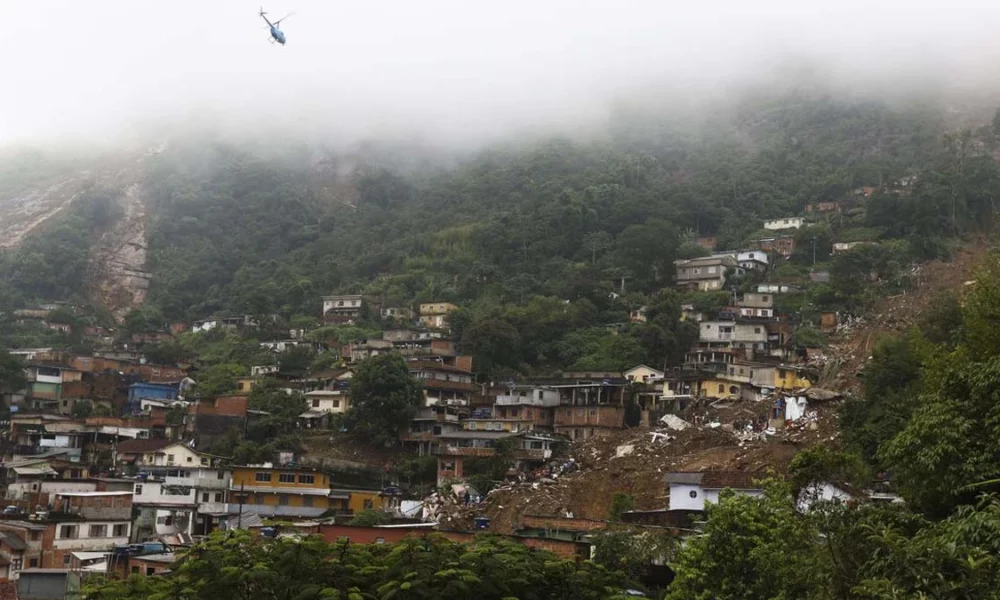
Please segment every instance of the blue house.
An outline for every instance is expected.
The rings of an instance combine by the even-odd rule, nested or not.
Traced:
[[[176,400],[178,396],[178,384],[173,384],[139,382],[129,385],[128,399],[126,407],[126,413],[134,413],[140,410],[142,399],[170,400]]]

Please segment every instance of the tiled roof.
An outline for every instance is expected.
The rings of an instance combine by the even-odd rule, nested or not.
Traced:
[[[175,442],[164,439],[136,439],[134,440],[127,440],[117,444],[116,450],[119,454],[126,453],[139,453],[154,452],[162,449]]]

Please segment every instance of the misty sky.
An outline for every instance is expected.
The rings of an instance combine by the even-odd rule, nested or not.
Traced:
[[[272,47],[258,11],[259,1],[213,0],[0,0],[4,23],[0,52],[5,82],[0,93],[0,142],[121,136],[149,124],[178,123],[196,117],[242,127],[266,123],[289,132],[319,131],[353,137],[412,131],[452,139],[504,134],[519,128],[566,127],[600,120],[613,101],[672,88],[680,97],[695,89],[749,80],[790,61],[814,61],[821,71],[844,82],[882,73],[897,77],[921,74],[957,79],[1000,74],[1000,2],[761,1],[581,0],[268,0],[265,9],[275,18],[294,10],[284,26],[289,45]]]

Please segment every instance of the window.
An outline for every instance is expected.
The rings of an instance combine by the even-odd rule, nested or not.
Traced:
[[[315,482],[315,478],[313,474],[299,474],[299,484],[312,484]]]
[[[590,412],[590,416],[596,416],[597,414],[597,410],[595,409],[591,409]]]
[[[766,295],[762,297],[762,301],[764,302],[768,302],[769,301],[769,297]]]
[[[29,568],[37,568],[39,564],[39,562],[38,558],[31,558],[29,561]]]
[[[33,541],[37,541],[41,539],[41,533],[38,531],[31,531],[30,536],[30,540]]]
[[[203,492],[202,495],[202,502],[208,502],[210,497],[209,493],[205,492]]]
[[[63,555],[63,566],[65,567],[69,567],[70,563],[71,563],[72,555],[71,553],[67,553]]]
[[[255,475],[255,481],[260,482],[266,482],[271,483],[271,472],[256,472]]]
[[[107,526],[102,524],[103,525],[90,525],[89,532],[89,537],[106,537],[107,533]]]
[[[287,495],[281,494],[283,495],[279,495],[279,505],[285,506],[289,505],[289,498]]]
[[[21,570],[23,562],[21,558],[12,558],[10,562],[10,567],[12,571],[17,571]]]
[[[168,454],[167,456],[167,460],[168,464],[172,464],[173,463],[175,459],[175,455],[173,454]]]
[[[720,393],[724,393],[725,389],[725,388],[724,384],[719,384],[718,387],[718,392]]]
[[[81,473],[82,473],[80,469],[72,469],[70,472],[70,478],[75,479],[77,479],[81,478]]]
[[[472,430],[476,430],[477,426],[477,423],[475,422],[469,422],[469,429]]]
[[[363,506],[365,510],[373,509],[373,500],[371,499],[365,499],[363,502]]]
[[[143,491],[143,485],[141,484],[136,484],[134,494],[137,495],[142,495]]]
[[[224,479],[224,474],[222,471],[218,471],[217,474],[217,479],[221,480]]]
[[[186,458],[186,462],[190,463],[193,462],[193,458],[189,456],[187,457]]]
[[[139,574],[140,570],[138,566],[134,566],[132,567],[131,568],[131,573],[134,574]]]
[[[304,496],[302,499],[303,506],[306,507],[312,507],[313,505],[313,498],[310,496]]]
[[[332,403],[332,407],[335,408],[339,408],[340,406],[340,401],[338,400],[333,400]]]
[[[697,491],[693,490],[689,492],[689,496],[692,498],[697,498],[698,494]]]
[[[60,539],[77,539],[77,527],[74,525],[62,525],[60,528]]]
[[[716,267],[708,267],[708,273],[711,274],[715,274],[716,272]]]
[[[200,460],[201,465],[203,465],[204,466],[208,464],[208,459],[203,457]]]
[[[113,537],[128,537],[128,524],[117,524],[113,526]]]
[[[375,541],[376,544],[383,544],[385,543],[385,539],[382,537],[377,537]]]
[[[279,476],[279,482],[284,483],[295,483],[295,473],[280,473]]]
[[[217,502],[222,502],[223,498],[223,494],[220,492],[216,492],[214,498],[216,503]]]
[[[155,575],[155,567],[147,567],[146,570],[146,574],[147,576],[151,576]]]
[[[313,399],[312,401],[312,405],[314,408],[318,408],[320,404],[320,403],[319,399]]]

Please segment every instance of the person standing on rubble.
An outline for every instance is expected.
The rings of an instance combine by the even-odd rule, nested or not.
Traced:
[[[470,492],[466,488],[464,495],[464,503],[467,507],[470,503],[471,497]]]

